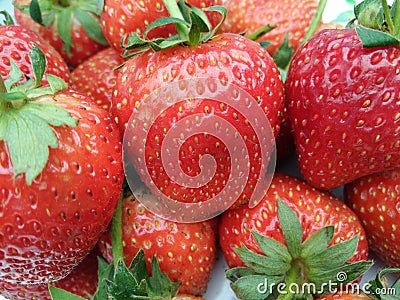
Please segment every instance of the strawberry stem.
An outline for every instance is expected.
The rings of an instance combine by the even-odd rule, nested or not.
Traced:
[[[397,0],[395,0],[393,4],[395,8],[393,20],[394,20],[394,30],[393,34],[396,38],[400,38],[400,2],[399,4]]]
[[[388,27],[388,31],[392,34],[394,34],[394,26],[393,21],[391,17],[390,10],[388,4],[386,0],[382,0],[382,5],[386,21]]]
[[[287,274],[284,291],[277,297],[277,300],[289,300],[293,299],[294,294],[293,293],[293,285],[298,284],[298,282],[301,277],[302,269],[300,265],[301,264],[294,263],[290,269],[289,270]],[[294,290],[296,290],[297,286],[296,285]]]
[[[124,196],[124,191],[122,191],[118,202],[117,207],[114,213],[112,221],[112,230],[111,234],[112,238],[112,247],[113,257],[115,262],[119,260],[124,258],[123,248],[122,237],[122,204]]]
[[[322,18],[323,13],[325,9],[327,2],[327,0],[320,0],[318,6],[317,10],[311,22],[310,26],[307,31],[306,34],[301,43],[303,44],[304,43],[313,36],[319,25]]]
[[[185,20],[182,14],[176,1],[174,0],[163,0],[164,4],[166,7],[171,17],[183,20]],[[179,37],[184,40],[188,39],[189,32],[187,27],[185,25],[178,23],[175,24],[175,25],[177,29]]]

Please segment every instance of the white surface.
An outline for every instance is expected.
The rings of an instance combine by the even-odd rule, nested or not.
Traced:
[[[207,292],[204,296],[205,299],[210,300],[232,300],[236,299],[234,295],[229,286],[229,282],[224,278],[224,272],[226,268],[226,264],[224,259],[222,253],[219,252],[217,262],[212,274],[209,284],[209,287]],[[348,5],[345,0],[329,0],[325,12],[324,17],[324,21],[328,22],[333,20],[342,11],[348,10],[352,7]],[[5,10],[12,11],[12,0],[0,0],[0,10]],[[295,162],[294,161],[284,166],[286,173],[296,174],[297,170],[295,166]],[[364,279],[369,279],[374,274],[374,270],[376,270],[382,266],[382,263],[377,262],[373,270],[366,275]],[[341,190],[339,189],[335,191],[338,196],[341,196]],[[0,300],[5,300],[1,295]]]

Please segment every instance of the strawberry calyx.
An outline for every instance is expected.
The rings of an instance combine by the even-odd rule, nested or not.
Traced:
[[[15,24],[13,19],[12,17],[7,11],[3,10],[4,11],[0,11],[0,15],[2,15],[4,19],[0,21],[0,25],[13,25]]]
[[[44,53],[34,43],[31,53],[29,54],[35,79],[27,78],[23,81],[24,75],[12,60],[11,63],[11,70],[5,82],[0,76],[0,141],[4,141],[8,149],[14,171],[14,178],[21,174],[25,174],[26,183],[31,184],[34,179],[42,172],[47,162],[49,155],[49,147],[54,148],[58,148],[58,140],[51,126],[61,126],[65,125],[73,127],[77,125],[78,120],[72,117],[68,111],[48,101],[36,101],[39,97],[47,95],[52,95],[67,88],[67,84],[62,79],[50,74],[46,74],[47,86],[42,86],[41,82],[45,72],[46,62]]]
[[[124,50],[124,57],[131,57],[139,54],[151,49],[158,51],[176,46],[177,45],[192,46],[206,42],[214,36],[226,17],[227,11],[225,7],[219,6],[213,6],[200,9],[182,0],[177,1],[173,0],[163,0],[164,3],[170,15],[169,17],[160,18],[149,25],[143,35],[133,33],[123,39],[121,43]],[[178,34],[165,38],[160,38],[148,39],[147,37],[149,32],[154,29],[169,24],[175,24]],[[213,28],[205,12],[218,12],[222,17],[219,23]]]
[[[398,0],[394,0],[392,5],[388,5],[387,0],[365,0],[354,7],[355,18],[348,23],[347,27],[355,29],[364,47],[372,47],[383,46],[400,45],[400,4]]]
[[[358,235],[349,240],[330,246],[334,233],[334,226],[325,227],[312,234],[303,242],[301,223],[293,210],[285,204],[282,200],[278,199],[278,216],[286,244],[285,245],[271,238],[263,236],[253,231],[252,234],[263,254],[255,253],[244,245],[234,250],[247,266],[232,268],[226,271],[225,275],[231,282],[231,287],[239,299],[260,300],[269,297],[280,300],[299,299],[313,299],[313,295],[321,295],[329,293],[329,289],[334,283],[337,287],[343,286],[355,280],[365,273],[372,266],[372,261],[348,262],[354,254],[358,244]],[[338,276],[338,274],[346,274],[345,278]]]
[[[99,23],[96,17],[100,17],[103,7],[102,3],[97,0],[32,0],[28,5],[22,5],[14,4],[17,9],[28,15],[36,22],[42,26],[49,27],[55,22],[57,26],[57,30],[63,42],[66,51],[69,56],[71,53],[71,47],[74,47],[71,30],[73,19],[76,19],[82,26],[87,35],[93,40],[105,46],[109,45],[104,36]]]
[[[374,279],[368,282],[369,286],[368,291],[368,297],[374,300],[393,300],[400,299],[400,278],[397,278],[393,284],[389,287],[387,276],[389,274],[400,273],[400,268],[386,268],[379,271]],[[386,293],[381,292],[385,291]]]

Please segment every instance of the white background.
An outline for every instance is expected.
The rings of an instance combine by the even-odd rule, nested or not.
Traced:
[[[205,299],[210,300],[232,300],[236,299],[234,295],[229,286],[229,282],[224,278],[224,272],[226,268],[226,264],[223,258],[221,252],[218,255],[217,263],[215,267],[209,283],[209,287],[207,292],[204,296]],[[340,12],[352,9],[345,0],[328,0],[327,6],[324,15],[324,21],[326,22],[333,21]],[[12,13],[12,0],[0,0],[0,11],[5,9]],[[374,267],[364,278],[364,280],[371,278],[376,270],[382,267],[382,263],[378,262],[374,266]],[[294,161],[290,163],[284,168],[290,173],[296,173],[295,161]],[[0,300],[4,300],[4,298],[0,295]]]

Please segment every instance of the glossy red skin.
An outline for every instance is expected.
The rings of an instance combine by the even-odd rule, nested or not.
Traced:
[[[111,46],[115,48],[118,52],[123,53],[123,49],[121,43],[123,37],[133,33],[143,34],[149,25],[156,20],[160,18],[170,16],[162,1],[152,0],[136,1],[138,0],[105,0],[103,11],[100,17],[100,20],[104,35]],[[152,30],[148,35],[149,39],[160,37],[167,37],[177,33],[175,25],[167,25]],[[188,3],[201,8],[219,5],[220,0],[189,0]],[[222,17],[217,13],[206,13],[213,27],[218,24]]]
[[[398,241],[400,240],[400,233],[398,229],[400,225],[400,169],[398,168],[391,171],[387,171],[366,176],[346,185],[344,194],[346,202],[358,216],[364,226],[369,244],[371,250],[391,267],[400,267],[400,245]]]
[[[275,138],[279,131],[284,105],[283,85],[277,67],[266,50],[257,43],[235,34],[222,34],[205,43],[192,47],[176,47],[157,52],[148,51],[142,55],[130,59],[121,70],[118,76],[111,112],[119,126],[122,135],[130,118],[140,118],[141,110],[135,109],[136,103],[155,90],[169,82],[176,82],[183,79],[198,78],[215,78],[237,86],[248,92],[254,98],[259,100],[258,104],[269,121]],[[170,128],[182,118],[209,110],[211,115],[219,116],[235,126],[241,136],[255,137],[254,131],[241,114],[235,120],[234,113],[239,112],[234,108],[228,105],[222,109],[218,101],[206,99],[179,112],[179,103],[168,109],[163,117],[154,122],[147,138],[148,144],[146,152],[149,171],[157,187],[163,189],[163,193],[183,202],[195,199],[199,202],[208,200],[223,187],[223,180],[229,178],[230,166],[229,154],[225,146],[220,146],[219,140],[212,136],[197,135],[187,139],[182,146],[181,166],[183,170],[187,170],[188,175],[192,176],[201,171],[198,162],[200,156],[206,153],[212,154],[219,163],[213,179],[209,181],[206,192],[203,188],[183,189],[180,185],[173,182],[162,168],[163,162],[157,155],[165,137],[164,128]],[[251,165],[254,166],[254,175],[250,174],[248,183],[234,205],[248,202],[252,194],[251,186],[255,185],[258,179],[260,166],[259,153],[260,149],[251,137],[246,142]],[[133,144],[131,150],[136,156],[139,150],[135,148],[141,146]]]
[[[51,283],[52,285],[70,292],[76,295],[89,299],[88,295],[92,295],[96,292],[98,281],[97,271],[98,263],[98,256],[101,255],[97,247],[68,275],[68,276],[58,281]],[[47,284],[35,285],[14,285],[0,281],[0,295],[1,295],[8,299],[19,300],[25,300],[29,299],[52,300]]]
[[[88,59],[73,70],[71,73],[70,87],[89,96],[94,100],[96,104],[100,106],[106,110],[110,110],[112,94],[115,87],[118,71],[114,69],[124,63],[124,59],[112,48],[108,48],[99,52]]]
[[[120,136],[115,124],[107,112],[96,105],[87,102],[87,97],[72,91],[66,91],[55,96],[56,104],[65,108],[75,117],[79,119],[79,125],[75,128],[64,126],[53,129],[59,141],[59,148],[50,149],[49,160],[41,174],[28,186],[25,181],[25,175],[20,175],[15,178],[8,151],[3,142],[0,142],[0,196],[2,200],[0,204],[0,280],[16,284],[39,284],[57,280],[68,275],[77,264],[88,254],[110,222],[120,195],[124,175],[122,165]],[[45,96],[39,101],[52,101],[52,96]]]
[[[131,195],[124,198],[122,219],[123,231],[124,254],[128,265],[140,249],[143,249],[147,262],[148,272],[151,272],[151,261],[154,255],[157,257],[159,264],[161,270],[167,274],[171,281],[176,282],[183,282],[178,292],[183,294],[198,295],[205,293],[210,275],[214,265],[216,250],[216,236],[214,231],[215,219],[196,223],[180,223],[168,221],[156,216],[145,208],[145,207]],[[110,235],[108,234],[102,237],[100,241],[99,246],[104,256],[109,262],[113,261],[111,246]]]
[[[43,26],[37,23],[28,15],[15,8],[14,13],[17,24],[29,28],[34,31],[56,49],[70,66],[75,67],[82,63],[90,57],[106,47],[90,38],[86,33],[81,25],[75,17],[72,21],[71,34],[72,42],[74,46],[70,48],[70,54],[68,54],[58,33],[57,29],[57,25],[55,22],[48,27]],[[14,0],[14,2],[23,5],[31,2],[31,0]],[[99,21],[100,23],[99,17],[94,16]]]
[[[268,52],[273,55],[283,42],[286,34],[289,33],[289,43],[293,48],[294,52],[299,46],[301,41],[304,37],[318,6],[318,1],[314,0],[288,0],[284,1],[266,0],[223,0],[223,5],[227,8],[228,12],[226,20],[222,25],[220,31],[225,32],[241,33],[246,32],[246,36],[255,32],[266,25],[276,25],[278,26],[261,37],[256,41],[267,41],[272,43],[267,48]]]
[[[294,211],[301,221],[303,232],[303,241],[314,232],[326,226],[335,225],[335,230],[331,245],[347,240],[359,234],[359,242],[356,252],[350,260],[357,261],[368,259],[368,247],[364,230],[356,215],[340,200],[329,194],[317,190],[296,178],[276,173],[271,185],[265,196],[257,206],[250,208],[245,204],[234,210],[229,210],[222,214],[219,225],[219,235],[220,245],[229,267],[244,266],[244,264],[234,250],[243,244],[256,252],[262,254],[251,233],[252,229],[258,233],[284,243],[284,239],[277,215],[277,197],[283,200]]]
[[[398,99],[400,91],[400,48],[395,46],[368,48],[364,48],[353,29],[336,30],[328,29],[318,33],[297,52],[290,67],[286,83],[286,94],[290,119],[294,130],[294,136],[301,173],[310,184],[321,189],[331,189],[352,181],[363,176],[388,169],[394,168],[400,164],[400,156],[399,127],[400,119]]]
[[[46,68],[46,73],[58,76],[68,83],[70,76],[70,72],[67,65],[59,53],[42,38],[30,29],[15,25],[5,25],[0,27],[0,74],[5,81],[11,69],[11,60],[13,60],[23,73],[29,77],[34,78],[30,60],[28,55],[31,51],[32,47],[32,43],[34,43],[42,50],[45,55],[47,63]],[[44,77],[42,83],[47,82]]]

